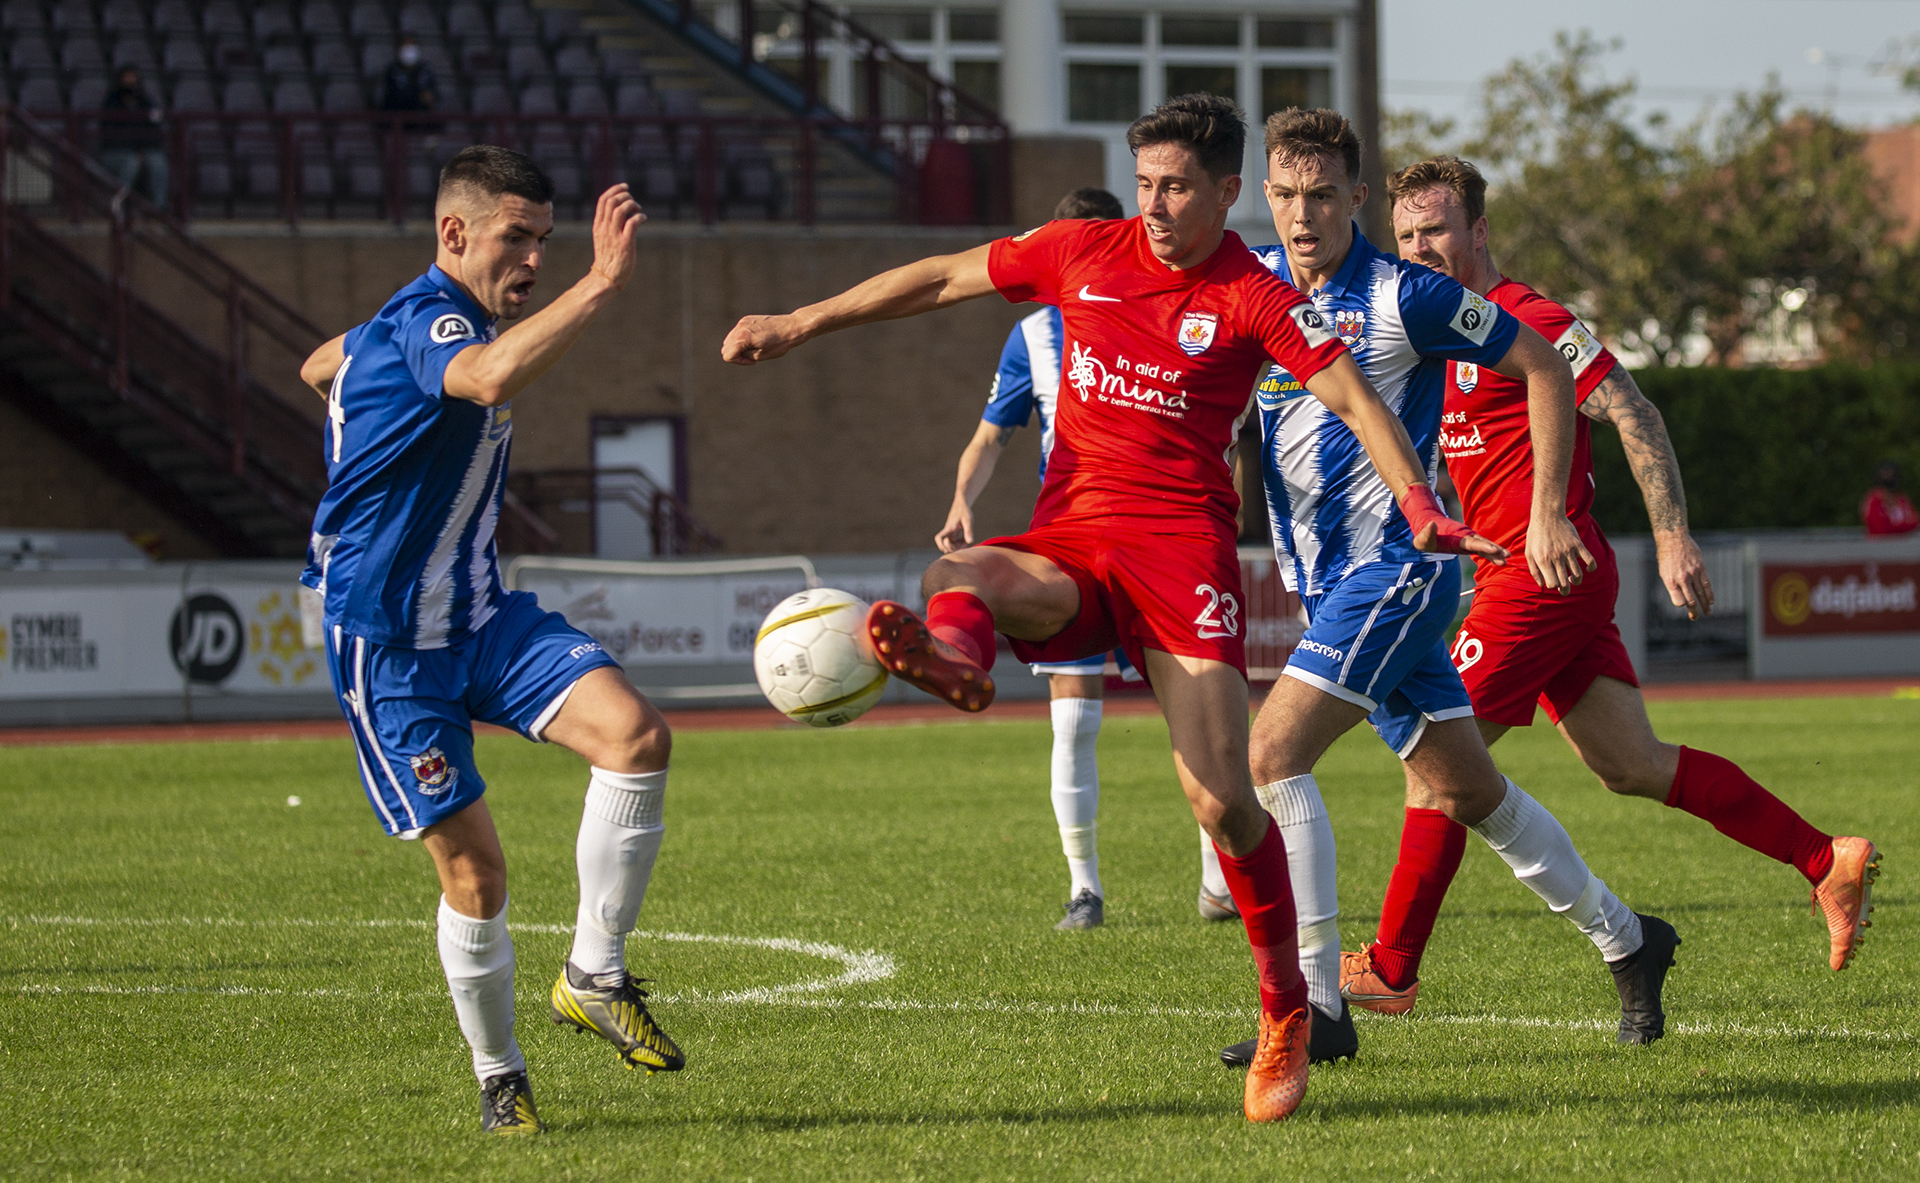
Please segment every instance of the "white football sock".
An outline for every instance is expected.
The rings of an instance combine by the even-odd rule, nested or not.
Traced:
[[[627,774],[594,767],[575,850],[581,893],[570,963],[585,973],[597,976],[618,974],[625,969],[625,940],[636,924],[664,833],[663,808],[667,771]]]
[[[525,1071],[525,1061],[513,1036],[514,1002],[514,951],[506,925],[506,905],[490,920],[473,919],[455,911],[442,895],[438,909],[437,946],[462,1034],[470,1045],[475,1075],[482,1083],[498,1074]]]
[[[1567,916],[1595,945],[1609,962],[1631,955],[1640,948],[1643,939],[1640,921],[1587,867],[1564,828],[1547,810],[1510,780],[1503,778],[1507,792],[1499,808],[1473,828],[1513,870],[1516,877],[1544,900],[1553,911]]]
[[[1217,898],[1231,899],[1230,891],[1220,865],[1218,851],[1204,827],[1199,827],[1201,853],[1201,884],[1209,894]]]
[[[1099,788],[1096,748],[1104,708],[1100,699],[1063,698],[1051,700],[1050,708],[1054,739],[1051,764],[1051,797],[1071,877],[1070,898],[1088,890],[1104,899],[1104,891],[1098,874],[1097,819]]]
[[[1297,920],[1300,969],[1306,981],[1311,1002],[1331,1017],[1340,1016],[1339,975],[1340,940],[1338,923],[1335,839],[1315,778],[1311,774],[1292,777],[1255,788],[1262,805],[1278,824],[1287,852]]]

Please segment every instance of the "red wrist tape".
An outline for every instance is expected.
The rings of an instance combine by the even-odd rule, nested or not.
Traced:
[[[1417,539],[1429,523],[1437,527],[1432,550],[1447,553],[1464,553],[1466,541],[1476,535],[1471,529],[1447,516],[1443,507],[1430,487],[1423,484],[1410,485],[1400,505],[1413,536]]]

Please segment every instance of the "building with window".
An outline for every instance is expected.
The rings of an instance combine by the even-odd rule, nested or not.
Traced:
[[[1106,143],[1106,183],[1132,210],[1132,167],[1124,136],[1128,123],[1169,96],[1200,90],[1235,99],[1255,121],[1287,106],[1332,106],[1348,114],[1369,140],[1378,123],[1374,0],[1046,0],[1005,0],[997,6],[977,1],[895,0],[885,4],[847,4],[846,13],[955,85],[994,106],[1020,135],[1084,135]],[[856,117],[866,114],[852,53],[844,44],[821,52],[821,92],[834,107]],[[1255,192],[1239,204],[1234,224],[1259,226],[1266,218]],[[1248,145],[1247,176],[1262,175],[1257,130]],[[883,96],[883,115],[908,118],[925,112],[892,111]]]

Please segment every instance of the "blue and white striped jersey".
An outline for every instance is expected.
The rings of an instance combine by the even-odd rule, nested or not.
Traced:
[[[1040,471],[1043,478],[1054,439],[1054,420],[1062,368],[1063,317],[1058,307],[1046,306],[1021,320],[1007,338],[982,419],[998,426],[1014,428],[1024,426],[1037,409],[1042,433]]]
[[[447,365],[459,350],[493,340],[495,324],[437,265],[392,297],[378,315],[345,335],[345,360],[332,383],[324,442],[330,485],[317,510],[303,582],[323,592],[327,622],[378,644],[434,650],[460,641],[486,624],[503,596],[494,543],[512,432],[509,407],[491,408],[446,396],[441,386]]]
[[[1311,298],[1387,405],[1402,420],[1431,481],[1436,474],[1447,361],[1492,365],[1505,357],[1518,331],[1518,321],[1437,270],[1404,262],[1373,247],[1355,227],[1353,246],[1336,276]],[[1276,553],[1286,586],[1302,595],[1318,594],[1363,563],[1428,561],[1412,544],[1409,528],[1389,490],[1351,430],[1276,364],[1256,387],[1263,442],[1262,471]],[[1292,283],[1283,245],[1252,250],[1273,273]]]

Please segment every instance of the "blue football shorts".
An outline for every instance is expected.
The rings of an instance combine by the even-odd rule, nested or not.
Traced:
[[[1116,649],[1109,654],[1098,654],[1076,661],[1052,663],[1034,663],[1029,667],[1035,676],[1063,675],[1093,677],[1103,676],[1109,660],[1115,664],[1118,674],[1127,682],[1143,681],[1142,676],[1122,650]]]
[[[362,782],[379,820],[389,834],[408,839],[478,800],[486,788],[473,759],[473,720],[509,727],[538,742],[577,680],[594,669],[619,665],[593,638],[571,626],[560,614],[542,610],[533,594],[512,591],[503,597],[495,614],[475,634],[446,648],[420,650],[377,644],[333,624],[328,627],[328,668],[354,736]]]
[[[1472,716],[1471,700],[1447,652],[1447,634],[1459,608],[1459,564],[1450,559],[1428,562],[1363,564],[1318,595],[1302,597],[1310,623],[1283,672],[1370,712],[1369,721],[1388,746],[1403,759],[1417,747],[1428,722]]]

